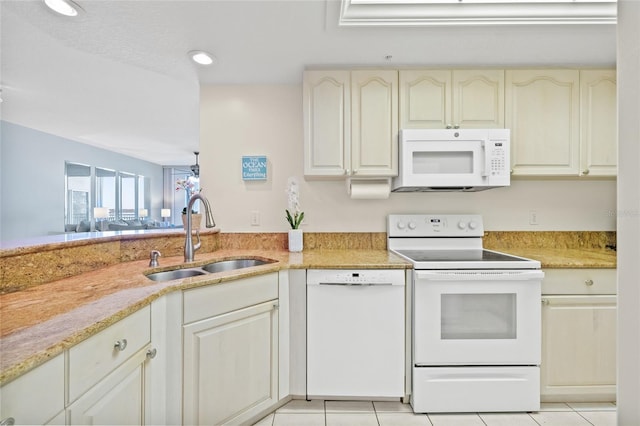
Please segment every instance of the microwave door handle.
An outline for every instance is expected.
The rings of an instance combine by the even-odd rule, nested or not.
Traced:
[[[488,151],[487,142],[483,140],[482,144],[482,148],[484,156],[484,169],[482,175],[482,177],[488,177],[490,168],[491,160]]]

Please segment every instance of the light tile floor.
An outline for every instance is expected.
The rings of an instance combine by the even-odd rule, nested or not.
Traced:
[[[410,405],[397,402],[294,400],[259,421],[255,426],[543,426],[616,426],[616,405],[611,403],[543,403],[539,412],[529,413],[480,413],[458,414],[413,414]]]

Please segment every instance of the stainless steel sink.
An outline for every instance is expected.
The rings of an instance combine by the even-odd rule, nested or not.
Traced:
[[[275,262],[275,260],[265,259],[244,258],[240,259],[223,260],[212,262],[201,267],[169,270],[170,271],[157,272],[146,275],[147,278],[154,281],[166,281],[204,275],[208,274],[245,268],[267,264]]]
[[[218,261],[204,265],[202,269],[210,273],[214,273],[239,269],[262,265],[275,262],[271,260],[253,259],[234,259],[232,260],[224,260]]]
[[[198,269],[177,269],[168,271],[152,273],[153,274],[146,275],[146,277],[154,281],[166,281],[196,276],[205,275],[206,273],[205,271]]]

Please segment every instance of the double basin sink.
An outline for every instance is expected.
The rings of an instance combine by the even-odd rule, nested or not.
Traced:
[[[147,278],[154,281],[167,281],[221,272],[234,270],[263,265],[275,262],[275,260],[268,259],[244,258],[238,259],[222,260],[209,263],[199,267],[176,269],[148,274]]]

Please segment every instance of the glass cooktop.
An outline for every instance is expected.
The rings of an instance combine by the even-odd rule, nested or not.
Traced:
[[[407,250],[403,249],[394,251],[409,260],[414,264],[414,269],[507,269],[540,269],[540,264],[538,261],[484,249],[457,249],[437,250],[433,249],[425,250],[417,250],[413,249]]]
[[[478,261],[482,262],[487,261],[520,261],[524,259],[522,258],[488,250],[459,250],[398,250],[398,253],[416,262],[441,262],[445,261],[456,262]]]

